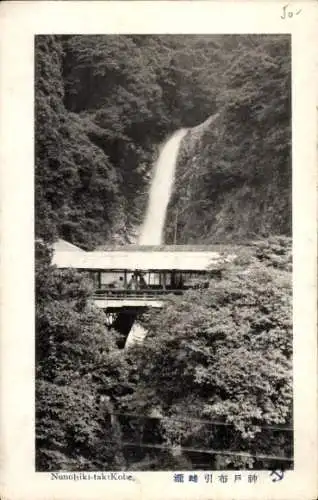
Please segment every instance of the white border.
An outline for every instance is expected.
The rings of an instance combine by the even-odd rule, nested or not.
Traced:
[[[85,2],[8,1],[0,4],[1,53],[0,102],[0,149],[2,173],[1,191],[1,275],[3,286],[1,292],[1,404],[2,482],[0,494],[2,498],[35,500],[44,498],[75,499],[135,498],[142,499],[180,498],[309,499],[317,497],[317,346],[316,323],[316,187],[317,183],[316,160],[316,85],[315,58],[317,11],[315,2],[289,2],[290,8],[303,11],[296,18],[281,20],[282,7],[288,2]],[[33,50],[34,34],[47,33],[249,33],[292,33],[293,77],[293,193],[294,265],[294,389],[295,421],[295,470],[279,483],[271,482],[267,473],[260,473],[258,483],[236,485],[231,481],[227,484],[175,484],[170,473],[137,473],[135,482],[116,481],[72,482],[50,480],[50,474],[34,473],[34,345],[33,180],[33,75]]]

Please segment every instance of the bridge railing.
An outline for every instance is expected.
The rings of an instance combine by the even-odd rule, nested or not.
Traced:
[[[208,284],[204,283],[199,286],[185,286],[181,289],[159,288],[142,288],[137,290],[125,288],[106,288],[96,289],[93,297],[96,299],[103,299],[107,298],[112,299],[121,299],[125,298],[130,299],[154,299],[171,294],[176,295],[182,295],[186,290],[191,289],[203,289],[208,288]]]
[[[183,290],[153,289],[142,289],[138,290],[120,289],[100,289],[95,291],[93,298],[98,299],[102,299],[106,298],[113,299],[122,299],[126,298],[131,299],[156,299],[165,295],[171,294],[178,295],[182,295]]]

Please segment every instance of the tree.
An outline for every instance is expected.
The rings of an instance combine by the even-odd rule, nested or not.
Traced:
[[[216,97],[216,114],[214,119],[205,123],[199,130],[194,129],[189,132],[180,155],[176,175],[177,180],[168,215],[167,236],[171,233],[177,209],[180,215],[178,219],[179,233],[178,243],[207,242],[231,240],[241,238],[267,237],[272,234],[291,235],[291,69],[290,38],[282,35],[272,36],[249,35],[229,38],[233,45],[230,52],[225,49],[228,38],[224,39],[223,50],[225,54],[224,71],[221,78],[221,88]]]
[[[139,380],[134,396],[129,396],[126,405],[138,413],[150,416],[154,409],[162,416],[158,420],[161,438],[172,449],[183,447],[232,451],[291,457],[292,435],[286,431],[275,430],[278,424],[284,426],[292,423],[292,338],[291,285],[290,276],[286,270],[290,256],[290,242],[283,238],[271,242],[271,253],[266,244],[258,246],[252,251],[248,267],[244,258],[226,272],[222,280],[210,283],[210,289],[199,292],[190,291],[182,298],[171,298],[170,304],[159,314],[148,316],[146,323],[149,333],[143,346],[135,348],[130,355],[135,358],[139,373]],[[226,457],[216,454],[216,459],[211,458],[211,468],[271,467],[275,461],[264,461],[235,457]],[[278,269],[275,255],[285,256],[285,268]],[[264,253],[273,255],[268,265],[264,265]],[[182,457],[190,459],[188,453],[183,453]],[[198,460],[194,454],[192,466]],[[214,426],[214,421],[222,423]]]
[[[146,205],[151,166],[158,153],[158,145],[171,133],[181,127],[193,127],[217,113],[218,118],[190,131],[183,143],[177,170],[175,190],[169,209],[167,238],[175,219],[175,212],[178,207],[179,242],[209,242],[216,239],[247,238],[272,234],[291,234],[290,106],[291,90],[290,38],[282,35],[250,35],[222,36],[192,35],[72,35],[68,36],[36,36],[36,51],[36,149],[36,234],[44,238],[61,236],[88,249],[113,240],[127,242],[142,222]],[[239,219],[244,211],[244,220]]]
[[[122,468],[131,461],[154,468],[195,466],[198,454],[182,453],[181,448],[197,446],[239,450],[288,455],[292,443],[285,431],[275,435],[267,426],[284,425],[291,417],[291,345],[290,286],[291,254],[289,238],[269,239],[270,234],[291,235],[290,105],[290,38],[278,35],[201,36],[158,35],[66,36],[40,35],[35,40],[35,190],[36,236],[48,243],[60,236],[88,250],[110,241],[128,242],[144,216],[151,165],[156,157],[158,144],[178,127],[201,125],[189,131],[183,142],[177,167],[175,187],[167,215],[167,243],[177,224],[177,243],[267,237],[260,245],[248,244],[250,263],[242,260],[228,271],[221,282],[212,282],[210,290],[188,293],[182,298],[172,299],[164,312],[144,319],[150,334],[144,345],[124,353],[116,348],[116,333],[105,329],[103,314],[90,304],[91,283],[85,276],[51,267],[49,250],[41,243],[36,252],[37,466],[40,470],[62,468]],[[137,441],[143,437],[169,449],[132,452],[121,446],[127,425]],[[255,460],[226,459],[221,454],[210,465],[218,467],[263,466]],[[145,422],[115,415],[119,410],[147,415]],[[218,427],[201,421],[220,420]]]
[[[37,249],[36,290],[37,296],[36,327],[36,462],[38,470],[110,469],[123,468],[125,464],[121,448],[120,431],[112,418],[118,397],[130,390],[125,362],[116,345],[115,338],[116,333],[106,329],[104,315],[89,304],[88,298],[91,292],[90,283],[82,276],[72,271],[61,271],[49,265],[48,252],[44,245],[38,242]]]
[[[49,241],[59,236],[87,248],[93,248],[98,243],[104,242],[111,230],[120,220],[122,212],[120,192],[118,194],[118,175],[103,150],[90,141],[88,134],[92,126],[73,113],[69,113],[64,107],[63,49],[61,39],[56,36],[38,35],[35,40],[35,116],[36,120],[35,149],[35,192],[36,236]]]

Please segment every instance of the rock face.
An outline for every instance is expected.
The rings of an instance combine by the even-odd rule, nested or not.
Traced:
[[[258,135],[254,141],[252,135],[244,134],[244,123],[239,121],[229,124],[226,114],[221,112],[210,117],[200,125],[189,130],[182,143],[179,153],[174,190],[171,197],[166,220],[165,242],[178,244],[209,243],[239,241],[276,234],[291,235],[291,170],[288,144],[279,162],[269,141],[266,145],[267,136]]]

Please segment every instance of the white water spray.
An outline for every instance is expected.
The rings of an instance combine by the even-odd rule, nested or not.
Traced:
[[[149,199],[146,215],[139,239],[139,245],[161,245],[167,209],[174,183],[174,177],[180,144],[188,129],[180,129],[171,136],[162,147],[157,161],[154,168],[154,174],[150,190]],[[142,343],[148,332],[137,322],[135,322],[126,340],[125,347],[126,348],[135,344]]]
[[[160,245],[162,242],[162,238],[166,216],[166,213],[172,190],[174,182],[174,176],[180,144],[188,129],[180,129],[173,134],[162,147],[154,169],[154,175],[150,189],[149,200],[145,220],[141,232],[139,240],[139,245]]]

